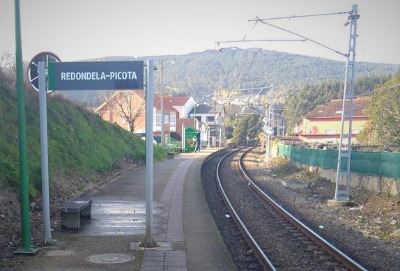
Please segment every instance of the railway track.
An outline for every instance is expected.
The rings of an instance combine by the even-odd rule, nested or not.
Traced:
[[[218,186],[230,215],[236,223],[264,270],[367,270],[351,258],[328,242],[283,208],[264,192],[256,184],[248,175],[243,165],[243,158],[250,149],[243,149],[220,156],[216,172]]]

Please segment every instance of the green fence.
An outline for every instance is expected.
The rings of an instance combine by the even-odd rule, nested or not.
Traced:
[[[366,152],[352,151],[351,160],[351,172],[366,175],[380,176],[398,179],[400,175],[400,153],[396,152]],[[294,162],[306,165],[315,166],[326,169],[337,169],[338,150],[330,150],[310,149],[286,145],[279,145],[279,155],[284,156],[293,162]]]

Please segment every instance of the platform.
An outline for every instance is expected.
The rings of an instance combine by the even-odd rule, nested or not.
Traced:
[[[199,153],[180,154],[172,159],[166,159],[161,162],[154,163],[154,209],[152,234],[159,247],[144,249],[137,246],[145,237],[146,220],[145,215],[146,203],[145,194],[145,168],[136,168],[115,179],[92,197],[92,219],[82,225],[79,232],[54,232],[53,239],[59,240],[51,246],[42,248],[36,256],[17,256],[23,261],[19,267],[24,270],[130,270],[235,270],[233,263],[225,247],[213,220],[204,196],[200,178],[201,165],[205,158],[215,150],[203,150]]]

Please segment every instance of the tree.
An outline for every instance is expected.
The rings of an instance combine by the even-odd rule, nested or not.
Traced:
[[[374,144],[382,146],[400,143],[400,109],[399,105],[400,95],[400,74],[398,74],[383,84],[376,87],[372,96],[370,106],[366,112],[369,117],[369,121],[358,137],[359,141],[364,144]]]
[[[16,65],[15,58],[11,53],[5,52],[0,57],[0,80],[2,84],[7,85],[8,88],[15,86],[16,74]]]
[[[247,136],[252,139],[257,137],[258,135],[261,131],[262,123],[260,115],[256,114],[255,114],[244,117],[245,118],[241,119],[237,120],[237,122],[233,132],[233,137],[232,141],[238,144],[245,144],[246,140],[247,140]]]
[[[113,95],[109,99],[108,97],[107,103],[111,111],[115,112],[129,125],[129,130],[133,133],[135,130],[135,123],[138,118],[143,114],[145,107],[145,100],[142,94],[137,92],[131,91],[119,91]]]

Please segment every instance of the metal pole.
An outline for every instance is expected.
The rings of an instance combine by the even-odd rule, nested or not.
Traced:
[[[25,109],[24,84],[23,75],[22,49],[20,19],[20,5],[19,0],[15,0],[15,20],[16,28],[15,26],[16,44],[16,62],[17,96],[18,117],[19,151],[20,173],[20,192],[21,214],[22,242],[22,247],[16,250],[15,253],[20,254],[34,254],[39,250],[31,247],[30,219],[29,208],[29,195],[28,184],[27,161],[27,149]]]
[[[182,152],[185,153],[186,137],[185,130],[185,126],[186,125],[182,124]]]
[[[149,247],[154,247],[156,244],[152,237],[153,211],[153,85],[154,65],[153,61],[149,60],[147,62],[146,82],[145,86],[146,96],[146,158],[146,236],[145,240],[142,244],[142,246]]]
[[[353,104],[355,81],[355,65],[357,29],[357,21],[359,18],[357,5],[353,5],[351,15],[349,16],[350,22],[350,33],[349,48],[347,57],[345,78],[343,96],[342,114],[341,123],[341,130],[339,142],[338,155],[337,170],[336,174],[335,201],[349,201],[350,197],[351,167],[351,159],[352,145],[351,140],[352,134]],[[344,180],[345,189],[341,189],[340,185],[342,180]]]
[[[271,138],[270,131],[267,133],[266,150],[266,155],[265,159],[266,163],[269,163],[270,159],[271,146],[270,145]],[[272,127],[271,113],[272,107],[272,96],[270,92],[269,98],[269,102],[268,119],[268,125],[271,130]]]
[[[194,106],[193,122],[193,126],[196,131],[196,118],[195,120],[196,112],[196,103]]]
[[[210,127],[207,127],[207,148],[210,149],[211,147],[211,132]]]
[[[221,148],[222,142],[222,128],[220,125],[219,136],[219,148]]]
[[[47,93],[46,80],[46,71],[45,62],[39,62],[38,67],[39,85],[39,98],[40,120],[40,131],[41,153],[41,159],[42,181],[42,193],[43,215],[44,239],[45,244],[52,243],[50,220],[50,211],[49,188],[49,183],[48,160],[48,143],[47,120],[47,106],[46,97]]]
[[[163,60],[159,60],[161,61],[160,66],[161,72],[160,76],[161,82],[161,145],[163,146],[165,145],[164,130],[164,94],[164,90],[163,73],[164,69],[163,68]]]

